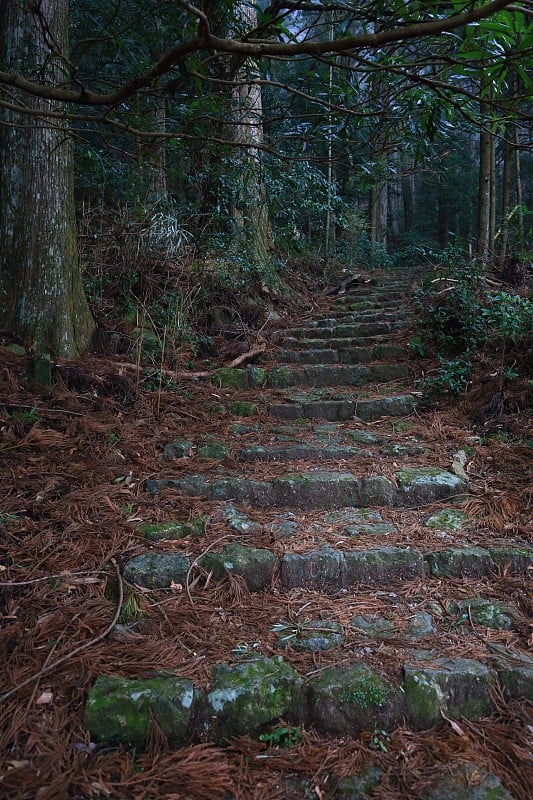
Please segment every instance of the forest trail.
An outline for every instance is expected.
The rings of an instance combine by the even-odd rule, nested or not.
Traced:
[[[100,780],[116,797],[311,798],[487,798],[526,798],[532,767],[527,755],[527,707],[533,696],[533,661],[527,656],[529,596],[526,580],[533,557],[523,526],[508,523],[499,482],[482,495],[471,486],[487,479],[475,454],[481,436],[440,413],[422,408],[405,340],[416,273],[355,286],[301,324],[274,332],[262,365],[217,370],[211,384],[173,416],[171,403],[157,431],[143,430],[144,442],[155,436],[159,450],[127,510],[126,537],[114,539],[113,556],[121,562],[122,611],[104,648],[87,663],[83,722],[92,742],[105,748],[98,757],[101,776],[116,763],[104,746],[148,747],[145,779]],[[140,465],[124,460],[122,483],[114,487],[126,499]],[[169,771],[184,763],[183,786],[174,785]],[[89,763],[76,766],[76,786],[94,769]],[[162,759],[165,742],[180,753],[180,762]],[[107,597],[117,602],[118,581],[107,577]],[[502,524],[489,524],[488,515],[500,512]],[[116,510],[121,501],[109,492],[107,500]],[[200,423],[210,418],[210,431]]]
[[[460,504],[468,490],[469,438],[450,439],[445,435],[437,447],[420,434],[424,418],[417,415],[418,395],[404,345],[399,343],[410,315],[408,308],[415,275],[388,281],[380,286],[363,285],[339,296],[328,311],[273,336],[275,366],[222,369],[217,372],[222,388],[233,388],[239,397],[229,405],[237,419],[229,425],[230,440],[176,438],[165,446],[160,473],[146,482],[146,491],[156,496],[165,490],[215,501],[226,531],[209,553],[155,552],[151,549],[125,564],[124,577],[131,583],[149,589],[185,586],[192,580],[224,581],[247,604],[248,593],[259,593],[267,608],[269,593],[288,603],[284,614],[272,613],[270,631],[236,623],[231,660],[213,670],[209,693],[198,700],[180,723],[183,744],[191,724],[220,743],[243,734],[273,736],[280,719],[345,738],[366,732],[376,748],[385,750],[390,731],[402,723],[428,730],[444,718],[476,720],[492,712],[491,695],[498,681],[507,697],[532,691],[532,661],[507,650],[509,632],[525,634],[528,624],[512,593],[495,595],[492,582],[496,576],[522,576],[531,563],[532,552],[521,539],[473,532]],[[124,685],[97,685],[88,704],[88,724],[101,739],[109,741],[109,708],[117,710],[124,701]],[[144,533],[152,540],[182,537],[180,526],[174,532],[155,526]],[[194,470],[175,478],[165,467],[186,458]],[[220,466],[206,473],[196,471],[194,453],[216,462]],[[225,626],[233,627],[233,602],[218,612]],[[119,697],[116,709],[110,697],[114,689]]]

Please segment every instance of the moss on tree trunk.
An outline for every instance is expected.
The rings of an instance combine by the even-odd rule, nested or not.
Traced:
[[[3,165],[0,180],[0,310],[4,328],[21,337],[37,352],[47,352],[66,357],[75,357],[88,345],[94,326],[82,284],[77,252],[73,189],[73,155],[68,123],[57,117],[45,117],[47,112],[53,114],[62,111],[57,103],[45,99],[25,97],[25,106],[36,112],[35,117],[4,108],[0,130],[0,157]],[[6,70],[16,72],[31,63],[34,77],[49,83],[62,78],[68,50],[68,0],[41,0],[38,6],[27,3],[4,3],[0,13],[0,56]]]

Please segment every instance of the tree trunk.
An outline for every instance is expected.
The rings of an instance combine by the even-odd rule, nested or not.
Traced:
[[[476,254],[483,264],[487,265],[490,256],[491,244],[490,236],[492,175],[491,164],[491,134],[489,128],[488,115],[490,111],[488,103],[482,99],[480,106],[481,116],[484,121],[479,135],[479,163],[478,186],[478,204],[476,234]],[[482,80],[481,88],[482,92],[486,87],[486,80]]]
[[[510,125],[507,125],[505,131],[503,157],[502,192],[501,217],[500,239],[498,251],[498,259],[500,267],[503,267],[507,254],[509,226],[509,217],[511,210],[511,176],[512,154],[512,145],[510,140],[511,132]]]
[[[371,190],[370,201],[370,225],[371,239],[386,246],[387,242],[388,204],[388,187],[386,181],[380,180],[375,183]]]
[[[406,234],[412,231],[414,227],[414,204],[415,188],[414,175],[411,173],[403,176],[402,181],[403,212],[404,224],[404,230]]]
[[[94,327],[83,288],[77,254],[73,185],[73,152],[67,124],[57,119],[49,123],[45,117],[22,115],[4,108],[0,113],[0,158],[2,165],[0,181],[0,310],[3,327],[12,334],[19,336],[37,352],[75,358],[88,344]],[[0,11],[0,59],[4,69],[15,73],[32,64],[33,79],[54,82],[63,77],[68,35],[68,0],[42,0],[38,3],[22,2],[3,2]],[[24,105],[40,112],[59,111],[58,103],[38,98],[24,97]]]
[[[438,181],[437,196],[438,234],[437,238],[440,248],[446,248],[449,243],[450,206],[449,208],[449,188],[444,184],[442,175],[438,175]]]
[[[233,216],[237,229],[241,231],[243,241],[251,251],[251,255],[258,264],[264,264],[268,261],[272,248],[272,236],[263,171],[261,146],[263,142],[263,116],[261,86],[253,80],[258,76],[256,65],[248,59],[235,74],[235,86],[232,93],[235,111],[234,116],[236,123],[233,129],[234,141],[245,145],[240,155],[240,186],[236,189],[233,211]],[[257,26],[257,9],[244,3],[240,3],[236,11],[240,19],[249,29]]]

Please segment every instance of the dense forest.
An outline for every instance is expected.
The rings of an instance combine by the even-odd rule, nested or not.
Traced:
[[[0,188],[2,247],[0,266],[3,329],[34,351],[71,357],[93,346],[94,323],[106,324],[105,284],[122,312],[143,311],[174,324],[174,336],[184,338],[188,324],[208,314],[215,297],[232,306],[237,297],[275,290],[277,282],[306,264],[313,268],[318,288],[334,278],[340,262],[346,269],[402,264],[430,257],[466,263],[475,258],[482,269],[519,271],[528,260],[532,185],[531,132],[531,20],[529,3],[321,3],[153,2],[106,3],[45,0],[37,4],[2,3],[1,150],[3,167]]]
[[[10,800],[524,800],[532,796],[533,666],[531,651],[533,536],[531,509],[531,334],[533,330],[533,0],[110,0],[0,0],[0,754],[0,798]]]

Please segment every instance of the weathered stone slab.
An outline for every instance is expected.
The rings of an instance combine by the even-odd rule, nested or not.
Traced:
[[[386,585],[392,582],[409,580],[425,576],[425,563],[422,553],[414,548],[383,547],[361,551],[348,551],[344,553],[346,566],[347,585],[358,583],[369,585]]]
[[[510,630],[513,626],[513,611],[505,604],[496,600],[489,600],[479,597],[464,599],[450,604],[450,612],[459,614],[466,613],[469,619],[475,624],[497,630]]]
[[[376,420],[384,416],[405,416],[413,413],[417,406],[417,398],[412,395],[399,395],[363,400],[358,400],[355,406],[352,416],[355,416],[366,421]]]
[[[259,591],[267,588],[271,584],[274,566],[276,562],[276,558],[270,550],[248,547],[239,543],[231,543],[222,548],[220,552],[209,552],[201,558],[199,564],[208,571],[213,573],[213,577],[217,580],[223,578],[228,572],[242,576],[251,591]]]
[[[279,357],[281,361],[303,365],[304,364],[335,364],[340,362],[339,352],[333,349],[322,348],[320,349],[284,350],[279,351]]]
[[[173,583],[184,583],[186,579],[191,563],[188,557],[180,553],[172,553],[152,552],[136,556],[129,560],[124,567],[123,572],[124,577],[128,582],[152,589],[167,588]]]
[[[494,563],[489,551],[478,547],[468,547],[466,548],[452,548],[428,554],[425,557],[432,575],[439,577],[459,577],[463,576],[474,577],[484,577],[494,572]]]
[[[494,654],[492,660],[493,665],[498,675],[498,679],[505,693],[508,697],[515,698],[523,697],[533,701],[533,658],[525,654],[519,654],[497,647],[500,652]]]
[[[250,531],[259,530],[261,526],[246,515],[238,511],[238,509],[230,503],[226,503],[221,509],[222,517],[231,529],[241,533],[245,533]]]
[[[329,508],[337,506],[358,505],[360,493],[360,480],[350,473],[340,472],[309,472],[307,473],[293,473],[274,479],[272,483],[275,504],[281,507],[289,507],[298,509],[317,508]]]
[[[146,524],[141,524],[135,528],[136,532],[140,533],[147,539],[152,541],[165,540],[177,540],[185,538],[188,536],[200,536],[204,534],[206,525],[209,519],[209,515],[202,515],[182,523],[174,521],[169,521],[164,523]]]
[[[495,566],[505,568],[508,572],[517,573],[525,572],[533,563],[533,548],[525,545],[521,546],[516,546],[508,545],[506,546],[489,547],[488,550]]]
[[[164,447],[163,452],[163,457],[165,460],[169,460],[173,458],[183,458],[192,455],[194,448],[194,443],[188,440],[181,438],[176,438]]]
[[[378,723],[385,727],[393,726],[401,716],[401,703],[398,693],[377,673],[363,662],[351,665],[325,669],[316,677],[309,680],[309,702],[312,721],[319,729],[335,735],[354,734],[363,729],[373,729]]]
[[[468,521],[468,517],[466,513],[458,509],[451,507],[440,509],[425,520],[424,525],[429,528],[446,531],[457,531],[462,529]]]
[[[84,722],[91,736],[92,741],[112,746],[125,745],[141,750],[145,747],[152,714],[172,747],[177,747],[186,743],[189,737],[195,696],[192,682],[172,675],[161,675],[152,678],[129,680],[124,678],[106,675],[98,677],[88,696]]]
[[[409,368],[401,364],[374,364],[369,369],[369,382],[382,383],[407,379],[412,375]]]
[[[242,461],[270,461],[283,462],[301,460],[315,461],[332,460],[347,460],[359,455],[361,449],[348,445],[344,446],[340,445],[320,446],[303,443],[297,443],[285,446],[278,445],[266,447],[260,446],[252,446],[244,448],[236,453],[236,457]]]
[[[402,470],[395,474],[395,478],[398,488],[398,498],[400,504],[411,506],[420,506],[452,496],[456,496],[465,490],[467,484],[454,474],[436,467],[422,467]]]
[[[335,800],[366,800],[372,796],[373,790],[380,782],[382,778],[382,769],[376,765],[372,765],[364,770],[358,775],[352,775],[339,779],[336,789]]]
[[[302,554],[296,553],[285,554],[281,561],[281,582],[283,587],[287,589],[298,587],[317,590],[323,592],[336,592],[346,587],[346,565],[343,552],[326,546],[318,550]]]
[[[408,631],[409,635],[416,639],[420,639],[428,637],[435,633],[435,629],[432,615],[423,611],[414,613],[408,620]]]
[[[491,713],[490,689],[493,678],[491,673],[485,665],[470,659],[460,659],[452,660],[432,657],[429,653],[427,665],[423,659],[404,664],[404,687],[407,713],[413,724],[421,730],[430,727],[441,718],[440,709],[451,719],[477,719]]]
[[[224,461],[231,454],[228,445],[224,442],[217,440],[210,440],[199,446],[197,450],[197,455],[204,458],[220,461]]]
[[[350,622],[350,626],[362,633],[368,636],[379,639],[386,639],[395,637],[398,633],[396,625],[393,620],[388,619],[378,614],[365,614],[354,617]]]
[[[245,390],[249,388],[249,379],[247,370],[235,368],[222,367],[215,370],[213,374],[213,381],[222,387],[229,388],[235,388]]]
[[[342,625],[330,620],[314,620],[302,622],[295,629],[290,623],[277,625],[273,628],[278,634],[278,646],[291,648],[299,651],[314,652],[329,650],[342,645],[345,641],[344,631]]]
[[[235,664],[219,664],[214,667],[212,673],[212,688],[207,696],[206,723],[213,731],[216,739],[219,743],[224,743],[233,737],[241,735],[256,735],[268,724],[276,721],[280,718],[288,720],[300,720],[305,714],[305,694],[303,681],[299,674],[282,659],[281,655],[270,658],[258,658]]]

